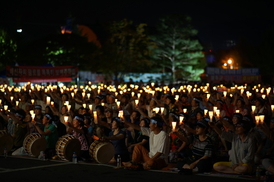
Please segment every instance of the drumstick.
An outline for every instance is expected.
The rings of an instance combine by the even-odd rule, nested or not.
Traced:
[[[95,140],[99,140],[100,138],[95,135],[93,135],[93,139]]]

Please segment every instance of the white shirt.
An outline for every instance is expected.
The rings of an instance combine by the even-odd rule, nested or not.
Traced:
[[[150,147],[149,157],[151,158],[158,152],[162,153],[163,154],[159,157],[162,158],[168,163],[169,144],[169,138],[165,131],[161,131],[161,132],[157,134],[153,134],[155,133],[149,129],[151,128],[144,127],[141,127],[141,130],[142,134],[150,137],[149,140],[149,149]]]

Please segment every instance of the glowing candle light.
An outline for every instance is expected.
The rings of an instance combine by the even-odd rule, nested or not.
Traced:
[[[35,119],[35,114],[31,114],[32,121],[33,120]]]
[[[16,101],[16,106],[18,106],[19,105],[19,101]]]
[[[138,100],[139,98],[140,100],[141,93],[137,93]]]
[[[161,114],[165,113],[164,112],[164,109],[166,108],[162,107],[159,109],[161,110]]]
[[[48,95],[46,98],[46,104],[49,105],[51,100],[51,99]]]
[[[120,101],[118,101],[116,102],[118,109],[120,106]]]
[[[204,115],[207,115],[208,110],[206,109],[204,109]]]
[[[224,98],[225,97],[227,96],[227,91],[223,91]]]
[[[186,113],[187,112],[187,108],[184,108],[183,111],[183,113]]]
[[[98,124],[97,113],[97,111],[93,111],[94,121],[95,124]]]
[[[236,110],[235,113],[240,113],[240,110]]]
[[[74,98],[75,93],[73,92],[71,92],[72,99],[73,98]]]
[[[175,131],[177,122],[175,121],[173,121],[172,124],[172,131]]]
[[[120,110],[118,114],[118,117],[122,118],[123,116],[123,110]]]
[[[213,114],[214,114],[213,111],[208,111],[209,116],[210,118],[210,122],[212,122]]]
[[[184,117],[185,116],[179,116],[180,125],[185,124],[183,123]]]
[[[67,105],[68,111],[70,111],[71,107],[71,105]]]
[[[51,106],[54,106],[54,101],[49,102],[51,103]]]
[[[158,107],[154,108],[155,113],[159,113],[160,109],[161,108]]]
[[[33,99],[31,99],[31,103],[34,104],[35,100]]]
[[[8,110],[8,105],[4,105],[4,110]]]
[[[92,109],[92,105],[90,103],[89,108],[91,111]]]
[[[265,116],[264,115],[260,115],[259,117],[260,119],[260,123],[264,123],[264,120]]]
[[[14,97],[12,96],[10,96],[10,100],[13,101]]]
[[[31,110],[29,111],[32,116],[34,114],[34,110]]]
[[[255,116],[256,125],[259,125],[260,121],[260,116]]]
[[[138,106],[139,102],[139,100],[137,99],[135,100],[133,101],[135,101],[135,105]]]
[[[263,93],[262,98],[265,99],[266,97],[265,93],[264,95]]]
[[[251,106],[252,112],[253,113],[254,113],[256,108],[256,106],[254,105]],[[273,104],[273,106],[274,106],[274,105]]]
[[[82,108],[86,108],[86,104],[84,102],[82,106],[84,107]]]
[[[64,116],[64,121],[67,122],[68,122],[68,118],[70,118],[68,116]]]

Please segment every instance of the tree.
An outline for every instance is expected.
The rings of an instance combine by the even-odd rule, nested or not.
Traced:
[[[101,53],[98,58],[98,65],[97,63],[98,71],[102,72],[110,77],[114,75],[117,80],[117,78],[119,73],[132,72],[144,72],[149,69],[151,63],[149,60],[150,50],[148,49],[150,44],[154,44],[149,41],[149,38],[146,34],[145,30],[146,24],[140,24],[136,26],[132,25],[132,21],[126,19],[122,19],[124,20],[109,23],[105,27],[108,36],[102,47]]]
[[[157,47],[154,51],[153,57],[156,65],[160,65],[159,69],[167,70],[172,72],[172,80],[173,82],[179,79],[183,78],[183,80],[191,81],[195,81],[200,80],[200,75],[204,72],[204,68],[206,65],[204,55],[202,52],[202,47],[196,37],[197,31],[190,24],[191,18],[187,16],[173,14],[160,19],[160,23],[156,27],[157,34],[151,37],[156,43]]]
[[[17,45],[14,40],[10,37],[6,31],[0,29],[0,51],[1,49],[0,56],[0,69],[5,69],[7,65],[8,65],[12,64],[16,62],[17,54]]]
[[[26,48],[21,51],[20,62],[29,65],[36,66],[50,63],[56,66],[61,66],[76,65],[82,70],[89,70],[92,66],[93,57],[93,53],[98,49],[96,45],[92,42],[88,42],[86,37],[81,36],[75,32],[70,34],[59,34],[49,35],[33,42],[29,44]]]

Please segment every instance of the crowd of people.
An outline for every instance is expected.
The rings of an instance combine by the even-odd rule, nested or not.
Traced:
[[[274,173],[274,142],[273,89],[265,85],[245,85],[229,87],[222,85],[214,86],[209,84],[199,85],[159,86],[151,83],[143,86],[133,84],[120,86],[102,85],[97,86],[89,85],[79,87],[61,87],[54,85],[44,86],[28,84],[22,87],[1,85],[0,99],[1,103],[0,122],[0,130],[4,130],[13,137],[13,144],[9,155],[20,155],[25,151],[23,144],[25,137],[33,133],[38,133],[47,140],[45,154],[47,159],[59,159],[56,150],[56,144],[59,138],[65,135],[71,135],[79,140],[81,147],[78,160],[89,162],[93,160],[89,150],[91,144],[96,140],[113,144],[114,148],[113,161],[120,157],[124,167],[134,170],[153,169],[162,169],[170,163],[176,164],[180,174],[190,174],[194,171],[201,173],[214,171],[222,173],[247,174],[254,174],[258,166],[266,175],[271,177]]]

